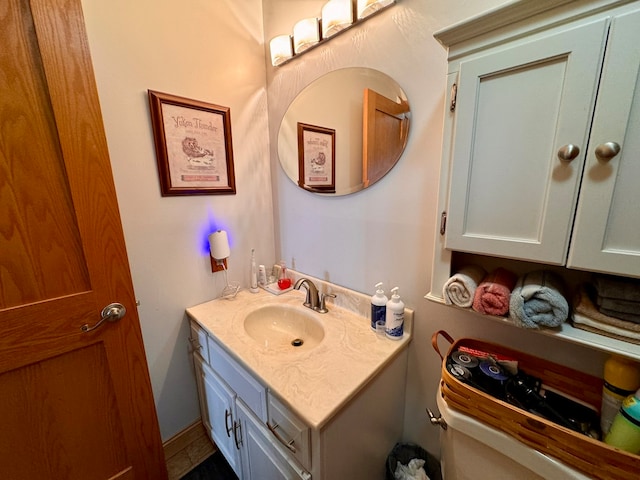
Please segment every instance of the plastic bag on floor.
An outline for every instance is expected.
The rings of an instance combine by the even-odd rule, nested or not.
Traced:
[[[396,468],[394,474],[395,480],[430,480],[426,473],[423,467],[425,463],[425,460],[415,458],[409,461],[408,465],[406,466],[399,462],[397,462]]]

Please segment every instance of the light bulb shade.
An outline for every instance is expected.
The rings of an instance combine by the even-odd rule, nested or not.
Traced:
[[[360,19],[364,18],[385,7],[395,3],[395,0],[357,0],[357,18]]]
[[[328,38],[342,30],[350,26],[353,22],[353,9],[351,0],[331,0],[322,7],[322,34],[323,38]]]
[[[294,52],[297,54],[306,50],[319,42],[320,38],[318,18],[307,18],[297,22],[293,28],[293,34]]]
[[[223,230],[219,230],[209,235],[208,240],[209,238],[210,251],[211,257],[217,260],[222,260],[228,258],[230,255],[230,248],[229,246],[227,232]]]
[[[270,45],[271,61],[273,66],[277,66],[281,64],[290,59],[293,55],[292,43],[290,35],[280,35],[275,37],[270,41]]]

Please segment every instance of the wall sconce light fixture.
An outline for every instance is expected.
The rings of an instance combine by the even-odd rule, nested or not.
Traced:
[[[296,56],[315,47],[331,38],[335,35],[346,30],[389,7],[396,3],[396,0],[329,0],[323,7],[321,11],[321,18],[308,18],[298,21],[293,28],[293,35],[280,35],[273,38],[270,42],[270,49],[272,65],[277,66],[284,64]]]

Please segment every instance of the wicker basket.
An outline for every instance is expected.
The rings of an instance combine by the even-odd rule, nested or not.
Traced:
[[[608,480],[627,480],[640,477],[640,456],[626,452],[542,418],[491,396],[456,379],[446,368],[446,356],[462,346],[517,359],[519,369],[542,380],[545,384],[596,407],[600,407],[603,381],[599,378],[502,346],[478,340],[465,338],[455,341],[446,331],[436,331],[432,337],[432,345],[442,360],[441,394],[449,406],[509,434],[528,446],[557,459],[597,479]],[[437,342],[441,336],[449,342],[449,350],[445,356],[441,352]]]

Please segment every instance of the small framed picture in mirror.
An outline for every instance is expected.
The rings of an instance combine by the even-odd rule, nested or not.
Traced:
[[[297,126],[298,142],[299,186],[307,190],[322,193],[335,193],[335,130],[329,128],[298,122]]]
[[[162,196],[187,195],[227,194],[236,194],[231,133],[230,108],[149,90],[148,94]]]

